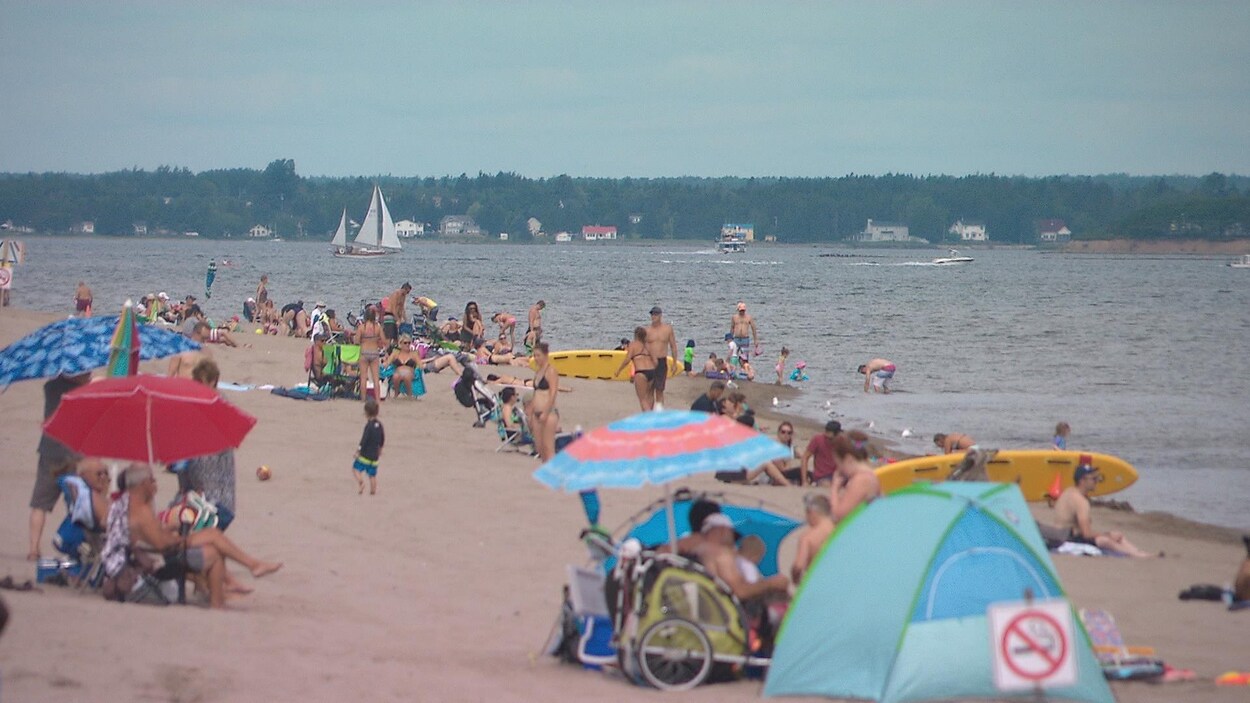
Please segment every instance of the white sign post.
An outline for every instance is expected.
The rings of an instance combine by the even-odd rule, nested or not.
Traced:
[[[991,647],[993,654],[993,675],[996,688],[1001,691],[1039,690],[1075,685],[1077,681],[1077,670],[1074,652],[1076,644],[1070,606],[1064,598],[990,605],[987,614],[990,625]]]

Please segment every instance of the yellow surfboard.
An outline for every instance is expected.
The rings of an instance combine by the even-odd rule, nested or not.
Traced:
[[[625,358],[625,352],[616,350],[574,350],[570,351],[554,351],[549,354],[550,362],[560,376],[587,379],[630,381],[631,366],[627,364],[619,374],[615,373]],[[683,369],[682,365],[668,356],[668,369],[669,377],[673,377],[681,373]],[[531,368],[536,368],[532,359],[530,363]]]
[[[1034,450],[1001,450],[986,466],[991,481],[1017,483],[1026,501],[1040,501],[1045,500],[1058,475],[1060,490],[1073,485],[1073,474],[1081,455],[1088,455],[1103,478],[1093,492],[1094,496],[1108,495],[1126,489],[1138,479],[1138,472],[1127,462],[1113,455],[1075,451]],[[939,482],[945,480],[964,458],[964,452],[945,455],[933,455],[900,461],[876,468],[883,492],[888,493],[901,489],[917,481]]]

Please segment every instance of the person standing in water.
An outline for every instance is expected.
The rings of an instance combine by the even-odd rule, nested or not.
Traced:
[[[254,297],[257,309],[263,309],[269,299],[269,295],[267,287],[269,279],[268,274],[263,274],[260,278]]]
[[[93,296],[92,291],[83,281],[79,281],[76,289],[75,296],[76,313],[80,317],[92,317]]]
[[[1056,425],[1055,434],[1052,441],[1052,448],[1055,450],[1066,450],[1067,439],[1070,433],[1070,425],[1066,422],[1060,422]]]
[[[756,323],[753,317],[747,313],[747,307],[744,301],[738,301],[736,313],[731,316],[730,332],[733,340],[737,347],[738,358],[748,363],[751,356],[751,350],[758,344]]]
[[[887,394],[891,391],[889,386],[896,372],[896,367],[894,363],[886,359],[880,358],[874,358],[866,364],[859,365],[857,372],[865,376],[864,387],[864,392],[881,392]]]
[[[543,333],[542,322],[542,312],[545,308],[545,300],[539,300],[528,310],[528,326],[524,340],[526,344],[532,347],[536,347],[541,342]]]

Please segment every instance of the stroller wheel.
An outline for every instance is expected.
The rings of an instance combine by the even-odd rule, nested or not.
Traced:
[[[696,623],[681,618],[669,618],[655,623],[644,632],[639,641],[637,657],[641,674],[646,681],[660,690],[671,691],[689,690],[701,684],[711,672],[713,661],[713,650],[707,635]]]

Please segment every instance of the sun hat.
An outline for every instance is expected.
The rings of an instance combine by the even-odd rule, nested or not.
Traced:
[[[733,530],[734,525],[731,519],[723,513],[713,513],[705,518],[701,528],[701,533],[706,533],[715,528],[720,527],[727,528]]]

